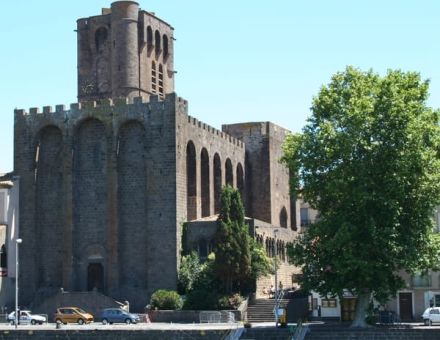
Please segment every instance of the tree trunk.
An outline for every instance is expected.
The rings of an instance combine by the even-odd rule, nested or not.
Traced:
[[[369,291],[363,291],[358,294],[355,312],[355,317],[350,327],[355,328],[353,327],[358,327],[365,328],[369,327],[365,320],[366,316],[366,312],[370,301],[371,296],[371,292]]]

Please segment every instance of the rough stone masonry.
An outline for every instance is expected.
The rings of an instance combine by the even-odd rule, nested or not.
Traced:
[[[21,271],[21,304],[28,305],[40,294],[59,289],[82,291],[96,289],[121,301],[129,300],[134,311],[140,310],[148,303],[151,293],[160,288],[175,289],[180,256],[182,223],[218,213],[221,187],[228,183],[239,189],[244,199],[247,215],[285,230],[284,236],[286,243],[296,235],[297,217],[295,200],[289,197],[289,171],[278,161],[281,154],[281,144],[288,131],[269,122],[245,123],[222,126],[220,131],[188,115],[188,103],[174,94],[173,45],[173,27],[151,13],[140,9],[134,1],[116,1],[100,15],[78,19],[78,102],[66,108],[62,105],[43,107],[42,112],[36,108],[15,111],[14,171],[20,178],[20,237],[24,240],[20,255]],[[262,243],[272,235],[261,235]]]

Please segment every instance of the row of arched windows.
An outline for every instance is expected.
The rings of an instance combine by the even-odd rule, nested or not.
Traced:
[[[147,48],[152,48],[154,47],[156,55],[159,55],[162,51],[164,61],[168,57],[169,53],[169,40],[166,34],[161,35],[159,31],[155,30],[153,38],[153,31],[150,25],[147,28]],[[107,41],[108,37],[108,30],[104,27],[99,27],[95,32],[95,47],[98,54],[102,52],[102,48]]]
[[[222,179],[222,163],[219,154],[215,152],[212,162],[213,171],[211,171],[211,163],[207,148],[202,148],[200,156],[200,166],[197,165],[195,144],[190,140],[187,145],[186,152],[187,182],[187,220],[191,221],[197,218],[197,212],[198,202],[201,202],[201,217],[211,216],[211,192],[213,192],[214,206],[214,213],[220,212],[220,199],[222,184],[234,186],[234,174],[232,162],[228,157],[225,162],[225,173],[224,182]],[[244,172],[241,163],[238,163],[236,167],[236,185],[243,199],[244,187]],[[200,171],[200,200],[198,200],[197,193],[197,172]],[[211,188],[210,176],[213,175],[213,188]]]
[[[147,47],[151,49],[154,45],[155,52],[158,56],[162,50],[164,60],[168,57],[169,51],[169,42],[167,35],[163,34],[162,37],[158,30],[155,30],[154,35],[154,40],[153,37],[153,31],[150,25],[147,28]]]
[[[269,237],[265,239],[265,244],[266,254],[270,257],[276,257],[280,259],[284,262],[286,261],[286,246],[284,241],[282,240],[276,240],[273,238],[269,238]],[[256,239],[261,243],[262,243],[263,239],[262,235],[261,237]]]

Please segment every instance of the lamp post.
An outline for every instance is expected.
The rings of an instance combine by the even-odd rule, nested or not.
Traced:
[[[278,324],[278,290],[277,271],[277,234],[279,231],[278,229],[274,229],[274,243],[275,250],[274,266],[275,274],[275,286],[274,284],[275,290],[275,297],[274,295],[275,301],[275,325],[277,328]]]
[[[16,262],[15,271],[16,271],[15,276],[16,276],[15,281],[15,327],[17,330],[18,321],[19,317],[18,312],[18,290],[19,270],[19,246],[22,242],[22,238],[17,238],[16,241],[16,250],[15,254],[16,258]]]

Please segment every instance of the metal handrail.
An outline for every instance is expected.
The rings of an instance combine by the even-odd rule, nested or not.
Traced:
[[[309,329],[306,325],[304,328],[301,318],[300,320],[298,320],[297,326],[291,338],[291,340],[304,340],[306,335],[309,331]]]

